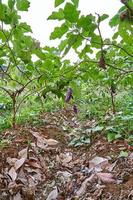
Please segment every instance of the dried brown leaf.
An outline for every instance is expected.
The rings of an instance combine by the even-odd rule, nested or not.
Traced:
[[[109,161],[108,163],[108,159],[101,157],[95,156],[97,157],[95,157],[90,161],[89,162],[89,166],[90,168],[94,168],[96,172],[97,171],[101,171],[106,168],[110,166]]]
[[[94,180],[95,176],[93,173],[89,178],[85,179],[85,180],[82,184],[80,188],[76,193],[77,198],[78,197],[82,197],[85,193],[87,188],[88,182],[92,182]]]
[[[59,142],[57,140],[51,139],[47,139],[46,142],[49,146],[54,146],[58,144]]]
[[[14,166],[15,162],[19,159],[15,158],[13,158],[7,157],[6,162],[7,160],[7,162],[10,166]]]
[[[97,173],[98,178],[104,183],[116,183],[116,181],[111,173]]]
[[[47,149],[45,148],[49,145],[50,146],[54,146],[58,144],[59,142],[57,140],[51,139],[47,139],[41,136],[40,136],[38,132],[31,131],[32,134],[35,138],[36,136],[37,142],[37,146],[43,149]]]
[[[35,200],[35,193],[34,189],[30,187],[31,188],[27,187],[29,188],[22,188],[22,193],[25,197],[26,200]]]
[[[17,175],[16,171],[14,167],[11,167],[11,168],[8,173],[9,176],[11,177],[12,181],[15,181],[17,177]]]
[[[128,199],[132,199],[133,197],[133,191],[132,189],[129,195],[128,194]]]
[[[129,155],[129,159],[132,160],[133,160],[133,152]]]
[[[58,179],[59,179],[61,183],[66,184],[67,181],[67,183],[71,182],[71,180],[72,174],[66,171],[58,171],[57,173]]]
[[[17,193],[17,194],[12,197],[12,200],[22,200],[22,198],[20,192]]]
[[[46,200],[56,200],[58,196],[58,191],[56,186],[55,189],[51,191]]]
[[[20,159],[21,158],[25,158],[25,161],[27,159],[28,149],[29,148],[26,148],[22,149],[18,154]]]
[[[32,167],[41,169],[43,167],[39,166],[41,165],[39,164],[34,160],[30,159],[32,160],[30,160],[26,163]]]
[[[43,140],[44,139],[37,139],[37,147],[38,147],[45,150],[47,147],[46,141],[45,143]]]
[[[22,159],[19,159],[15,162],[14,167],[16,171],[21,167],[22,167],[22,166],[25,162],[26,159],[24,158],[20,158]]]
[[[57,162],[62,163],[64,164],[62,165],[65,165],[69,163],[72,159],[72,153],[68,152],[66,153],[62,153],[58,156],[57,154],[56,158]]]

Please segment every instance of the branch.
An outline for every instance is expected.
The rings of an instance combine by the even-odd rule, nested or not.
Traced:
[[[18,90],[16,92],[17,96],[18,95],[23,92],[23,91],[29,84],[35,80],[39,79],[42,75],[38,76],[40,77],[36,77],[30,80],[22,87]]]
[[[16,59],[13,51],[9,44],[8,38],[5,33],[3,29],[3,26],[2,28],[2,33],[3,33],[5,37],[7,42],[6,43],[8,48],[12,55],[13,60],[15,65],[20,72],[26,75],[27,79],[29,79],[29,76],[28,78],[27,74],[24,73],[18,66],[18,65],[20,61],[18,63]]]
[[[126,74],[129,75],[131,73],[133,73],[133,71],[126,71],[128,72],[124,72],[120,74],[116,77],[117,81],[118,82],[122,80]]]
[[[27,97],[28,97],[33,94],[35,94],[35,91],[32,91],[32,92],[24,96],[23,98],[19,103],[16,108],[16,111],[17,113],[21,105]],[[40,89],[40,91],[38,93],[40,94],[44,88]]]
[[[133,14],[133,9],[129,6],[128,2],[124,2],[124,4],[128,9],[129,10],[130,10],[132,16]]]
[[[101,32],[100,27],[100,15],[96,13],[96,14],[98,17],[98,22],[97,27],[101,41],[101,45],[100,43],[101,47],[101,52],[102,56],[104,56],[103,53],[103,48],[104,44]]]
[[[128,56],[133,57],[133,54],[131,54],[125,49],[119,45],[118,44],[110,43],[104,43],[104,41],[102,45],[105,46],[113,46],[120,49],[125,52]],[[93,43],[96,44],[101,45],[101,43],[93,41],[92,41],[87,37],[83,36],[79,31],[80,30],[77,30],[79,35],[84,39],[92,43],[93,45]]]
[[[4,46],[5,46],[8,41],[9,43],[9,40],[15,27],[13,27],[10,32],[7,38],[7,36],[4,38],[6,38],[6,41],[5,42],[0,48],[4,48]],[[3,30],[3,21],[2,24],[2,31],[5,37],[5,32],[4,34]]]
[[[118,68],[108,63],[105,64],[110,67],[125,73],[133,73],[133,70],[128,71],[123,69]]]
[[[6,92],[10,97],[12,97],[12,93],[10,92],[5,88],[0,86],[0,88]]]
[[[22,86],[24,85],[20,82],[12,78],[10,74],[8,73],[7,72],[10,66],[10,61],[5,72],[2,67],[1,70],[2,70],[4,75],[7,75],[10,79],[10,80],[15,82]]]
[[[133,57],[133,55],[128,52],[127,50],[120,46],[116,44],[112,43],[111,44],[109,43],[104,43],[105,46],[113,46],[118,48],[125,52],[125,53],[131,57]]]

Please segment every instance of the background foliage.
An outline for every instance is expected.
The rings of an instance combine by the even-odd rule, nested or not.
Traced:
[[[122,5],[120,9],[111,20],[107,13],[101,16],[98,14],[93,15],[89,13],[85,16],[78,9],[79,0],[73,0],[69,1],[61,0],[55,0],[55,9],[47,20],[57,20],[63,23],[58,27],[56,27],[50,36],[50,40],[60,39],[60,44],[56,47],[41,47],[39,41],[33,38],[31,27],[26,23],[21,23],[19,12],[27,11],[31,3],[27,0],[8,0],[7,4],[0,2],[0,90],[0,129],[2,130],[11,126],[15,128],[17,123],[23,123],[28,120],[30,120],[42,111],[52,111],[56,109],[64,107],[66,105],[64,101],[66,92],[68,88],[72,88],[72,98],[69,103],[78,107],[78,116],[81,121],[87,118],[97,120],[100,126],[106,131],[109,142],[119,138],[124,138],[128,139],[133,129],[133,67],[133,28],[133,4],[132,0],[121,0]],[[109,25],[114,31],[111,38],[104,38],[101,32],[101,28],[103,20],[109,20]],[[72,63],[71,60],[67,60],[66,55],[73,49],[78,58],[77,62]],[[36,61],[32,58],[37,57]]]

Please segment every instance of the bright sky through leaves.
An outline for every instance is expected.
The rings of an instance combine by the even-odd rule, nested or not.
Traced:
[[[60,22],[53,21],[51,20],[47,21],[48,16],[51,15],[52,11],[54,11],[54,1],[52,0],[47,0],[49,1],[43,0],[32,0],[31,3],[30,7],[29,12],[24,12],[21,14],[23,22],[24,21],[25,21],[31,25],[33,32],[35,38],[39,40],[42,44],[47,45],[51,44],[55,44],[55,41],[51,41],[49,44],[49,38],[50,34],[53,30],[59,23]],[[107,13],[111,18],[117,12],[121,5],[120,1],[118,0],[112,0],[114,1],[108,0],[81,0],[79,5],[79,9],[81,10],[83,14],[96,13],[96,12],[100,14]],[[104,35],[109,36],[111,35],[111,31],[106,21],[103,25],[102,31]],[[106,28],[106,32],[105,30]]]

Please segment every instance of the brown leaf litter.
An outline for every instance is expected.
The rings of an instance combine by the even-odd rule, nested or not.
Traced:
[[[3,140],[7,141],[8,145],[1,147],[0,152],[0,200],[78,200],[124,200],[133,200],[133,154],[124,141],[119,141],[109,144],[104,136],[99,133],[90,144],[92,145],[75,148],[68,146],[71,136],[68,134],[80,126],[74,115],[65,111],[60,111],[57,113],[47,114],[42,114],[41,117],[44,122],[41,127],[35,127],[28,125],[24,127],[20,127],[16,130],[7,130],[3,135]],[[127,157],[119,157],[122,148],[129,153]],[[92,124],[87,122],[87,126]]]

